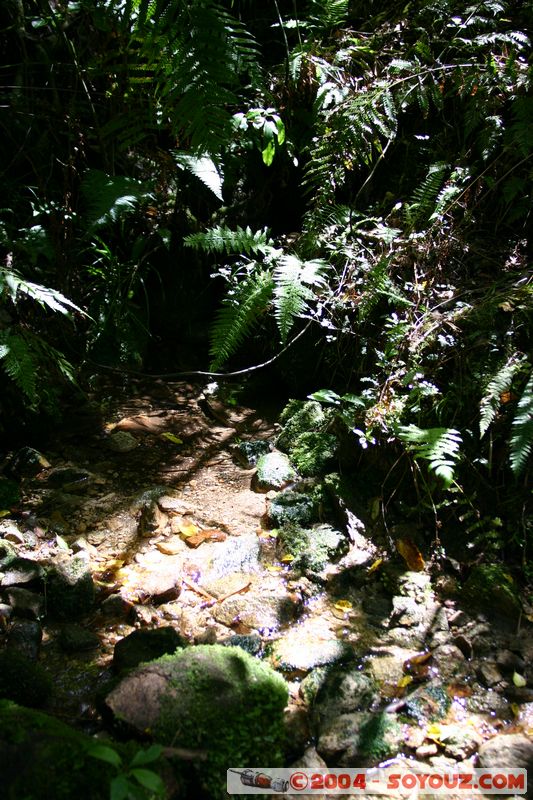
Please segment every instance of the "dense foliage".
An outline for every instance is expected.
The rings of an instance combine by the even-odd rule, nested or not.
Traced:
[[[533,110],[530,30],[533,14],[528,4],[504,0],[365,3],[334,0],[263,4],[201,0],[97,0],[50,4],[39,0],[8,0],[0,13],[3,67],[0,71],[3,207],[0,212],[1,267],[0,345],[3,427],[21,401],[33,413],[58,406],[58,377],[72,381],[83,359],[140,368],[156,338],[198,341],[207,314],[211,319],[211,370],[228,369],[236,355],[250,362],[253,353],[269,358],[298,338],[291,352],[302,362],[302,390],[333,409],[338,435],[370,476],[375,511],[387,525],[393,515],[433,517],[437,536],[443,522],[457,525],[480,549],[527,554],[527,482],[533,436],[533,386],[530,339],[532,299],[530,227],[532,200]]]

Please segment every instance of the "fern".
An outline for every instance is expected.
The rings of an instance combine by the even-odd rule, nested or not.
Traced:
[[[209,156],[197,156],[181,152],[175,152],[174,156],[178,167],[187,171],[197,178],[221,201],[223,201],[222,189],[223,183],[223,176],[221,170]]]
[[[19,294],[25,295],[36,302],[43,308],[48,308],[53,311],[68,315],[74,310],[83,315],[87,316],[83,310],[58,291],[26,280],[19,274],[15,271],[10,269],[0,269],[0,291],[5,290],[13,303],[17,303]]]
[[[89,170],[85,175],[81,184],[81,193],[85,206],[85,217],[90,229],[98,228],[126,217],[137,207],[140,200],[148,196],[146,190],[138,180],[124,176],[110,176],[99,170]]]
[[[273,284],[272,274],[268,271],[259,271],[244,280],[233,294],[225,298],[218,313],[211,331],[211,369],[216,372],[221,366],[237,349],[243,340],[247,337],[260,316],[264,313],[272,294]]]
[[[332,29],[340,27],[345,23],[349,8],[349,0],[311,0],[308,16],[311,29],[327,32]]]
[[[531,453],[533,445],[533,372],[532,372],[526,385],[519,401],[517,411],[511,427],[513,431],[510,442],[510,461],[513,472],[518,475],[524,471]]]
[[[480,432],[480,436],[483,437],[495,418],[500,404],[500,396],[510,388],[513,378],[523,365],[524,359],[519,357],[515,353],[501,366],[488,382],[484,391],[483,397],[480,403],[480,420],[479,424]]]
[[[426,177],[422,183],[414,192],[410,202],[406,204],[404,210],[405,220],[408,227],[412,229],[416,229],[423,224],[427,222],[436,211],[441,190],[445,175],[449,168],[448,164],[443,162],[439,162],[430,166]]]
[[[313,291],[308,287],[324,285],[324,280],[321,274],[326,267],[326,262],[319,259],[312,261],[303,262],[295,255],[284,255],[280,260],[274,272],[274,305],[275,315],[282,343],[285,343],[295,318],[303,313],[308,301],[313,297]]]
[[[20,390],[25,396],[31,408],[36,407],[38,403],[37,378],[37,363],[31,348],[23,334],[15,333],[8,329],[0,332],[0,359],[6,372]]]
[[[436,428],[422,429],[414,425],[400,426],[398,430],[398,436],[414,454],[415,459],[422,459],[428,462],[429,467],[443,482],[447,489],[454,481],[456,464],[460,455],[461,435],[458,430],[447,428]]]
[[[274,250],[274,241],[269,237],[267,228],[253,232],[249,227],[243,228],[238,226],[233,230],[225,226],[217,226],[206,231],[188,235],[184,239],[185,244],[195,249],[210,253],[225,253],[229,255],[238,254],[265,254]]]

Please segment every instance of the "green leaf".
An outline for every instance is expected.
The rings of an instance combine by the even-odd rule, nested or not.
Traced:
[[[110,800],[124,800],[129,797],[130,791],[132,785],[124,775],[119,775],[111,781],[110,788]]]
[[[161,745],[154,744],[145,750],[139,750],[135,755],[130,764],[131,767],[141,766],[152,762],[160,758],[163,749]]]
[[[275,153],[275,142],[272,140],[267,143],[266,147],[262,151],[262,157],[263,161],[266,166],[270,166],[273,161]]]
[[[108,763],[117,768],[120,768],[122,761],[121,757],[116,750],[101,744],[95,744],[90,747],[87,754],[92,757]]]
[[[339,395],[335,392],[331,390],[327,389],[323,389],[315,392],[307,396],[309,399],[324,403],[330,403],[335,405],[339,405],[341,399]]]
[[[164,790],[164,783],[158,774],[151,770],[150,770],[136,768],[131,770],[131,775],[137,780],[139,784],[153,792],[161,794]]]
[[[174,155],[178,167],[186,170],[196,177],[221,201],[223,201],[222,189],[223,187],[223,177],[221,172],[212,159],[208,155],[197,156],[186,153],[176,152]]]

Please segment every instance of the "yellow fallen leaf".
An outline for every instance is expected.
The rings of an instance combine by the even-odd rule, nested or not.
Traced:
[[[178,529],[181,534],[186,537],[197,535],[200,531],[199,527],[193,523],[183,520],[178,523]]]
[[[409,685],[409,684],[413,682],[413,677],[410,675],[405,675],[399,680],[397,685],[398,689],[402,689]]]
[[[518,688],[522,688],[526,686],[527,682],[525,678],[521,675],[515,671],[513,674],[513,684]]]
[[[516,717],[518,716],[520,712],[520,708],[519,704],[515,703],[512,703],[511,702],[510,707],[514,716]]]
[[[270,564],[266,566],[266,568],[269,573],[276,574],[283,571],[282,570],[283,568],[278,565]]]
[[[413,571],[421,571],[425,568],[425,563],[420,551],[414,542],[408,538],[401,538],[396,541],[396,547],[401,556],[403,557],[409,569]]]
[[[378,559],[374,561],[367,571],[367,574],[371,574],[378,570],[382,565],[383,563],[383,558],[378,558]]]
[[[339,600],[334,604],[334,608],[338,610],[343,612],[350,611],[353,607],[352,603],[348,600]]]
[[[294,561],[294,556],[290,554],[286,554],[282,556],[281,561],[284,563],[289,563],[293,561]]]
[[[10,515],[10,510],[0,510],[0,518],[3,518]]]
[[[177,436],[169,432],[162,432],[161,437],[166,439],[171,442],[178,445],[183,444],[183,440],[181,439]]]

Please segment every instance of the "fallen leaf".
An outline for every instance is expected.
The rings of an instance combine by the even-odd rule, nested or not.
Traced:
[[[521,675],[515,671],[513,674],[513,684],[518,688],[522,688],[526,686],[527,682],[525,678]]]
[[[271,574],[275,574],[279,573],[283,571],[283,568],[278,565],[270,564],[266,566],[266,570]]]
[[[161,434],[161,438],[164,438],[173,443],[179,445],[183,444],[183,440],[173,434],[169,432],[165,432]]]
[[[396,541],[396,548],[405,561],[410,570],[417,571],[422,571],[425,567],[425,563],[420,551],[414,542],[408,538],[401,538]]]
[[[202,529],[201,534],[207,539],[214,541],[223,541],[227,538],[227,534],[223,531],[219,529]]]
[[[70,547],[66,541],[59,535],[56,535],[56,543],[59,548],[65,551],[70,551]]]
[[[343,612],[350,611],[353,607],[352,603],[348,600],[339,600],[334,604],[334,608],[338,610]]]
[[[373,573],[379,569],[382,566],[383,562],[383,558],[378,558],[378,559],[374,561],[370,567],[368,568],[367,573],[369,575]]]
[[[3,518],[10,515],[10,510],[0,510],[0,518]]]
[[[281,559],[282,562],[285,563],[289,563],[293,561],[294,561],[294,556],[288,553],[284,555],[283,555]]]
[[[180,520],[177,526],[179,531],[182,536],[187,537],[196,536],[200,531],[197,525],[191,522],[188,522],[184,520]]]
[[[397,687],[398,689],[402,689],[409,685],[409,684],[413,682],[413,677],[410,675],[404,675],[398,682]]]

